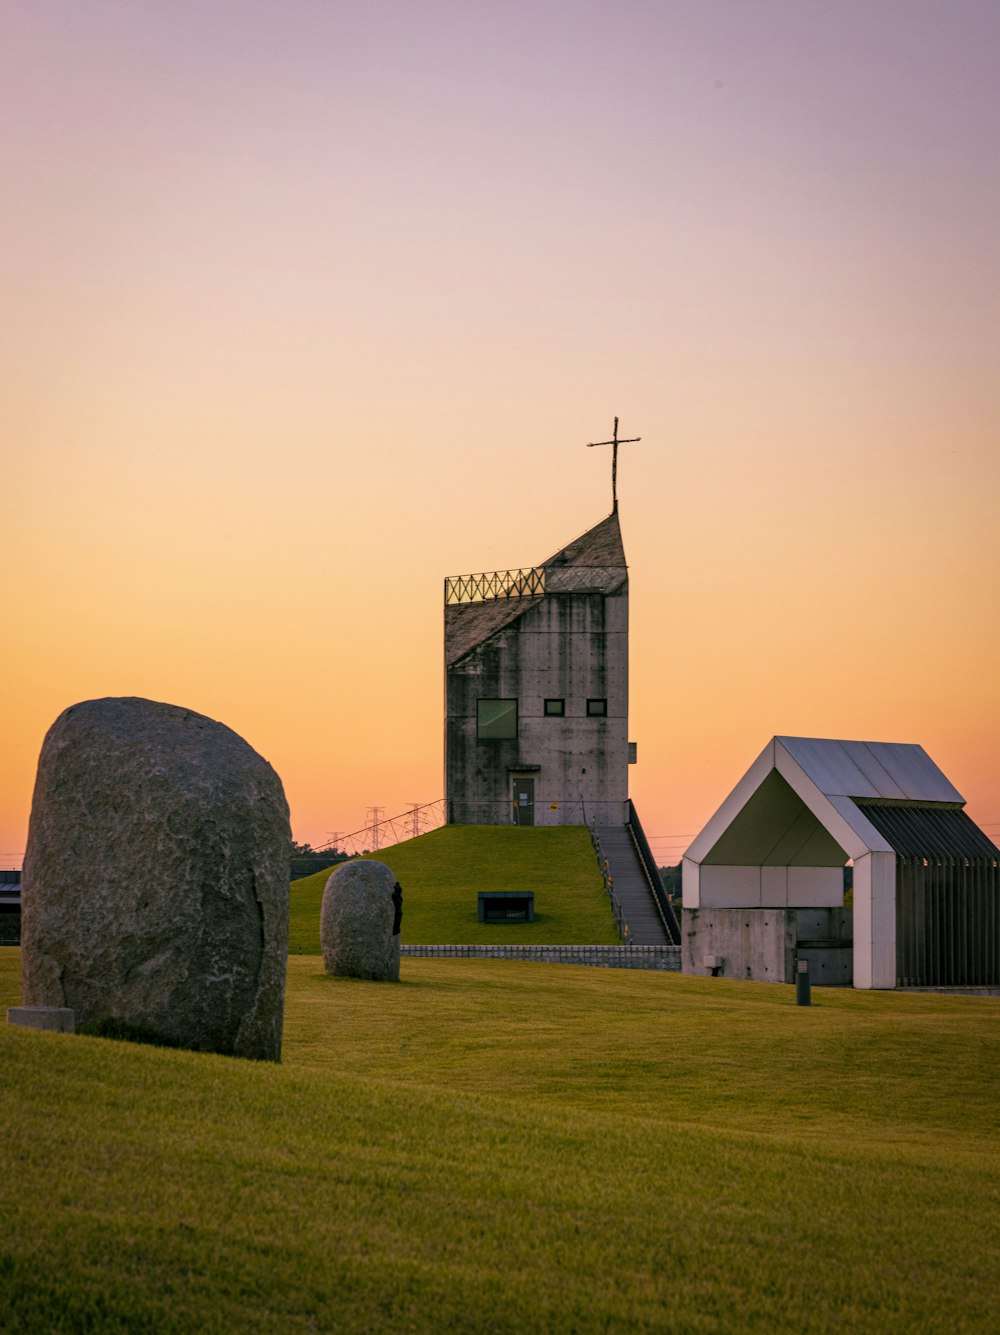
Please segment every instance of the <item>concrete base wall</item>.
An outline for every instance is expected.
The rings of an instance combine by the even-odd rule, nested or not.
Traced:
[[[844,986],[852,983],[853,961],[851,909],[785,909],[685,908],[682,915],[682,971],[691,974],[787,983],[794,982],[796,961],[809,960],[811,981],[817,985]]]

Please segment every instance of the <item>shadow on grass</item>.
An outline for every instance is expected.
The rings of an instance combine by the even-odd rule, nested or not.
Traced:
[[[393,989],[400,988],[409,991],[440,991],[441,986],[438,980],[430,979],[426,980],[401,977],[397,980],[377,980],[341,975],[332,975],[325,972],[313,973],[305,976],[322,984],[345,985],[360,985],[381,990],[386,987]]]
[[[131,1024],[116,1017],[109,1017],[79,1026],[76,1032],[83,1035],[152,1046],[161,1048],[182,1049],[185,1045],[178,1041],[147,1027]]]

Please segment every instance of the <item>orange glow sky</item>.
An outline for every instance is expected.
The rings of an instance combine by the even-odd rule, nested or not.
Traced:
[[[184,705],[226,722],[272,762],[286,785],[296,838],[314,843],[360,827],[371,804],[393,814],[442,796],[442,578],[537,562],[609,512],[609,452],[584,449],[622,417],[619,499],[631,574],[633,795],[661,861],[674,862],[774,732],[921,743],[968,799],[970,815],[1000,837],[1000,542],[996,507],[1000,480],[1000,7],[992,0],[775,0],[416,2],[33,0],[0,10],[3,519],[3,652],[0,656],[0,864],[20,864],[39,744],[64,706],[99,695],[137,694]]]

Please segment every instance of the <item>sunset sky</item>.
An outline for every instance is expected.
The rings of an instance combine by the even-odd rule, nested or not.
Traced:
[[[632,792],[660,862],[674,862],[774,733],[921,743],[967,798],[970,815],[1000,839],[1000,5],[994,0],[534,0],[529,6],[461,0],[9,0],[0,9],[0,209],[3,647],[0,657],[0,866],[20,865],[40,741],[66,705],[101,695],[139,695],[186,706],[227,723],[272,763],[286,785],[295,837],[316,844],[361,826],[372,804],[392,814],[443,796],[443,577],[539,562],[610,511],[610,451],[585,449],[621,418],[619,500],[631,582],[631,736],[639,743]]]

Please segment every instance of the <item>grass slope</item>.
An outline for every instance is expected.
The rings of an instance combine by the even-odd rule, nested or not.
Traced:
[[[537,1331],[986,1332],[995,1329],[1000,1179],[997,1151],[997,1002],[814,989],[814,1007],[795,1008],[793,988],[666,975],[477,961],[406,961],[400,986],[327,978],[314,957],[289,960],[285,1061],[276,1066],[85,1038],[0,1028],[0,1283],[5,1331]],[[19,1000],[18,951],[0,950],[0,1005]]]
[[[549,944],[618,944],[620,939],[586,827],[510,827],[449,825],[370,855],[390,866],[405,891],[401,939],[404,944],[544,943]],[[290,953],[319,954],[319,909],[330,870],[324,870],[291,885]],[[478,891],[534,890],[536,918],[532,924],[490,925],[477,922]]]

